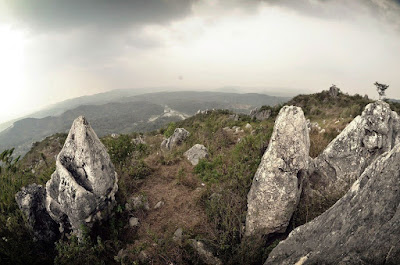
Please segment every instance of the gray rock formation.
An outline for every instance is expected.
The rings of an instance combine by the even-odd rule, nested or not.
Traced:
[[[73,123],[63,147],[56,160],[56,169],[47,183],[46,186],[47,195],[46,200],[46,208],[50,215],[60,226],[61,231],[70,228],[79,235],[82,224],[89,227],[96,221],[107,217],[115,202],[115,194],[118,190],[117,177],[114,167],[105,148],[85,118],[81,115]]]
[[[329,90],[329,93],[331,97],[336,98],[340,92],[340,90],[336,85],[332,85]]]
[[[199,144],[195,144],[195,145],[184,153],[184,155],[189,161],[194,166],[198,164],[199,160],[204,158],[208,157],[208,152],[207,148],[203,145]]]
[[[173,241],[179,244],[183,243],[182,242],[183,236],[183,229],[179,227],[174,233],[173,236]]]
[[[181,144],[190,134],[186,129],[182,128],[177,128],[173,131],[175,132],[167,139],[163,140],[162,144],[161,142],[161,147],[168,150],[172,150],[175,147]]]
[[[285,106],[281,110],[276,120],[273,133],[268,148],[264,154],[260,164],[253,180],[252,186],[248,195],[248,208],[246,220],[246,236],[256,234],[261,235],[266,235],[277,232],[284,232],[298,203],[302,188],[302,183],[303,175],[308,170],[309,162],[309,150],[310,144],[307,123],[301,108],[293,106]]]
[[[397,144],[391,151],[382,155],[372,163],[352,186],[345,196],[324,213],[310,222],[293,230],[287,239],[281,242],[270,254],[265,264],[269,265],[276,264],[282,265],[289,264],[379,264],[400,264],[400,144]]]
[[[35,239],[39,241],[48,242],[55,242],[59,236],[58,225],[50,216],[46,210],[45,205],[46,196],[46,192],[44,188],[40,185],[32,184],[24,188],[15,195],[15,199],[21,211],[23,212],[27,219],[27,225],[32,229]]]
[[[271,115],[272,111],[269,109],[262,110],[257,108],[252,110],[251,109],[250,116],[251,118],[255,118],[256,120],[260,120],[260,121],[268,119]]]
[[[304,189],[305,203],[309,204],[313,201],[327,200],[331,205],[346,193],[354,181],[358,179],[368,165],[369,165],[379,156],[385,152],[390,151],[396,143],[400,143],[400,119],[396,112],[392,111],[387,103],[380,101],[375,102],[367,105],[361,116],[356,117],[328,146],[315,160],[309,172],[309,178],[305,183]]]

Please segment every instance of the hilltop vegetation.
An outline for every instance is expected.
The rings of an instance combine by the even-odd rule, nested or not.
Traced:
[[[24,219],[14,200],[14,194],[23,186],[33,183],[44,184],[49,178],[55,167],[55,157],[61,149],[67,135],[59,133],[34,144],[30,152],[20,160],[11,159],[11,152],[7,151],[0,157],[3,162],[0,181],[1,189],[0,206],[0,264],[9,264],[67,264],[202,264],[201,260],[190,246],[189,239],[201,240],[226,264],[262,264],[272,249],[285,235],[255,242],[244,240],[243,224],[245,220],[247,195],[253,178],[272,133],[275,118],[282,106],[262,107],[271,110],[271,118],[260,122],[242,113],[235,119],[232,111],[218,110],[196,115],[187,119],[168,124],[161,129],[142,134],[132,132],[115,137],[107,136],[101,138],[109,153],[119,177],[119,191],[113,217],[108,221],[98,225],[79,242],[75,237],[66,237],[58,241],[55,248],[39,246],[31,238],[31,231],[24,226]],[[359,95],[351,96],[341,93],[334,101],[326,91],[317,94],[296,96],[286,104],[301,106],[310,122],[311,156],[316,157],[326,146],[353,118],[361,113],[363,108],[372,101]],[[160,150],[161,141],[178,127],[182,127],[189,131],[190,135],[183,144],[172,151]],[[196,143],[203,144],[208,150],[209,156],[193,167],[182,154]],[[296,212],[287,232],[309,220],[300,212]],[[139,218],[140,225],[136,227],[128,226],[129,218],[133,216]],[[140,197],[143,203],[140,207],[132,207],[132,197]],[[174,240],[174,233],[180,227],[183,231],[182,241]],[[390,103],[392,108],[399,113],[400,103]],[[165,204],[161,208],[153,209],[160,200]],[[144,138],[145,143],[131,141],[140,137]],[[150,209],[146,210],[146,201]]]

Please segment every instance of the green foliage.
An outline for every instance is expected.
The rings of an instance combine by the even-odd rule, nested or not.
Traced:
[[[109,137],[102,139],[103,144],[105,145],[107,149],[111,159],[115,166],[120,166],[126,164],[130,158],[131,158],[135,155],[140,157],[147,152],[147,146],[143,144],[139,144],[137,145],[133,143],[131,137],[128,135],[121,135],[116,138]]]
[[[164,136],[167,138],[169,138],[174,132],[174,131],[177,127],[177,126],[175,122],[172,122],[168,124],[167,128],[164,132]]]
[[[0,154],[0,161],[3,165],[0,169],[0,213],[4,213],[12,211],[16,208],[16,204],[14,200],[14,196],[17,191],[26,183],[26,179],[21,175],[17,174],[19,157],[18,156],[15,160],[12,156],[14,149],[9,149],[11,150],[6,150]]]
[[[102,265],[106,264],[104,259],[105,251],[105,247],[100,237],[97,237],[97,239],[94,243],[86,233],[80,241],[76,236],[72,236],[66,240],[61,240],[54,245],[56,245],[57,255],[54,260],[54,264],[59,265],[90,264],[98,265]]]
[[[137,180],[139,179],[143,179],[151,174],[154,171],[142,160],[137,160],[139,161],[135,161],[130,165],[123,168],[123,171],[128,174],[130,178]]]
[[[198,164],[195,166],[194,171],[197,175],[198,174],[201,179],[206,182],[218,182],[223,176],[221,167],[223,166],[223,160],[222,156],[217,156],[216,158],[211,161],[204,160],[204,159],[200,160]]]
[[[49,264],[52,260],[52,247],[44,250],[40,244],[33,242],[31,232],[25,225],[24,217],[18,208],[14,197],[17,192],[24,186],[34,182],[34,178],[28,173],[21,170],[18,162],[20,157],[14,159],[12,156],[14,149],[9,149],[0,154],[0,160],[2,164],[0,175],[0,264]]]

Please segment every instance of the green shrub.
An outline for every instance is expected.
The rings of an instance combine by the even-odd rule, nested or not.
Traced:
[[[105,265],[106,263],[104,258],[105,254],[105,247],[100,237],[97,237],[97,241],[94,243],[86,233],[80,241],[76,236],[72,236],[65,240],[61,240],[56,243],[57,256],[55,257],[54,264],[59,265],[89,264],[100,265]]]
[[[125,167],[123,170],[128,174],[130,178],[137,180],[139,179],[143,179],[151,174],[154,171],[142,160],[137,160],[139,161],[134,161],[133,164],[130,165]]]
[[[174,132],[174,131],[177,127],[176,123],[174,122],[172,122],[168,124],[167,129],[163,132],[165,133],[163,133],[166,138],[169,138]]]

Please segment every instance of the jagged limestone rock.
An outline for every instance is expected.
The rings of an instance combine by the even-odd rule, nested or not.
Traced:
[[[173,131],[175,132],[168,138],[162,141],[161,146],[163,148],[168,150],[172,150],[175,147],[181,144],[190,134],[186,129],[182,128],[177,128]]]
[[[377,101],[366,106],[362,114],[354,119],[327,147],[313,162],[308,174],[309,176],[305,182],[301,208],[305,207],[323,202],[326,204],[325,209],[320,208],[323,211],[344,195],[348,190],[354,181],[358,179],[365,169],[370,164],[383,153],[391,150],[395,144],[400,142],[400,119],[396,112],[392,111],[388,103],[381,101]]]
[[[289,264],[373,264],[400,264],[400,144],[397,144],[390,152],[383,154],[378,158],[367,168],[359,179],[354,183],[345,196],[338,201],[328,210],[310,222],[293,230],[287,239],[281,242],[270,254],[265,264],[269,265],[276,264],[282,265]]]
[[[189,161],[194,166],[198,164],[200,159],[202,159],[208,157],[208,152],[207,148],[203,145],[199,144],[195,144],[195,145],[184,153],[184,155]]]
[[[301,108],[293,106],[286,106],[281,109],[275,123],[274,130],[268,148],[264,154],[253,181],[248,197],[248,208],[246,220],[246,236],[255,234],[262,235],[266,235],[277,232],[284,232],[298,203],[302,188],[302,184],[303,174],[308,170],[309,160],[309,151],[310,143],[306,120],[303,112]]]
[[[32,184],[24,188],[15,195],[15,199],[18,205],[19,209],[23,212],[27,219],[27,225],[32,229],[35,239],[39,241],[46,242],[55,242],[59,236],[58,225],[50,216],[46,210],[45,206],[46,194],[46,190],[40,185]]]
[[[97,136],[85,118],[81,115],[73,123],[62,150],[57,157],[55,171],[46,185],[47,196],[46,199],[46,208],[50,215],[56,222],[60,224],[60,231],[71,229],[79,235],[82,224],[89,227],[96,221],[107,217],[115,202],[115,194],[118,190],[117,175],[106,149]]]

